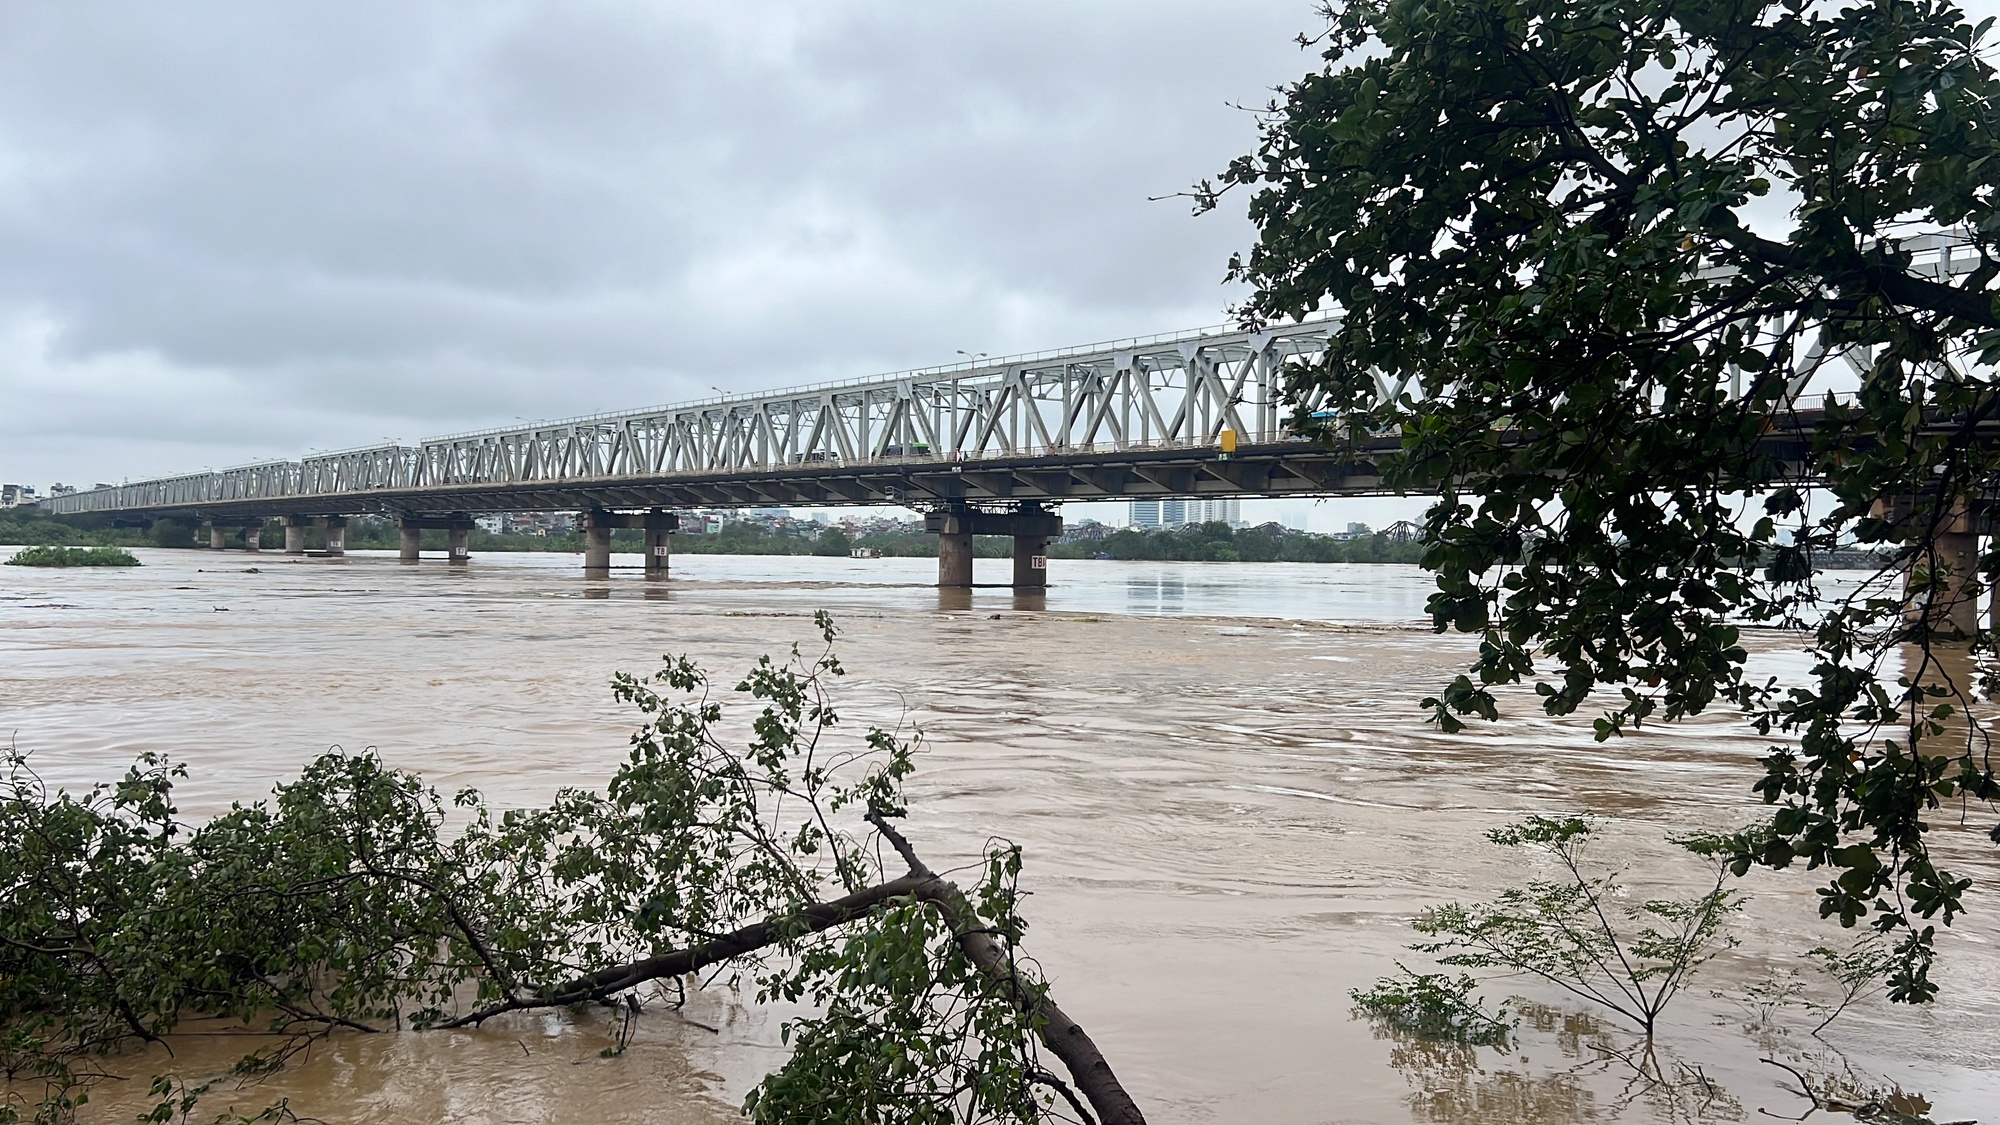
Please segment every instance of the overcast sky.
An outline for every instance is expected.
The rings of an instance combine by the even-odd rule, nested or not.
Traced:
[[[1315,24],[1311,0],[1162,3],[603,3],[83,4],[18,0],[0,7],[0,481],[92,484],[495,425],[950,362],[958,349],[999,354],[1219,323],[1234,295],[1221,284],[1227,256],[1251,240],[1240,210],[1196,218],[1172,194],[1254,145],[1254,119],[1230,104],[1259,104],[1314,63],[1292,38]]]
[[[0,7],[0,481],[110,482],[461,430],[949,362],[958,350],[1002,354],[1217,323],[1235,296],[1220,283],[1227,256],[1251,241],[1239,204],[1197,219],[1180,199],[1159,202],[1255,144],[1251,106],[1317,63],[1293,38],[1316,25],[1312,0],[956,3],[349,2],[321,5],[14,0]],[[1322,526],[1381,506],[1346,504]]]

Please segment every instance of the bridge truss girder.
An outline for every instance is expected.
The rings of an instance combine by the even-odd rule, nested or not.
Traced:
[[[246,497],[161,505],[147,510],[153,515],[209,519],[362,514],[418,515],[494,511],[573,511],[603,509],[758,507],[827,507],[894,504],[926,509],[954,502],[1047,502],[1174,497],[1260,497],[1382,494],[1385,490],[1371,460],[1342,455],[1303,443],[1289,442],[1244,448],[1225,461],[1212,450],[1145,450],[1123,455],[1103,454],[1053,469],[1041,458],[988,459],[974,466],[935,460],[894,465],[826,466],[809,471],[778,471],[692,479],[665,475],[616,481],[476,484],[450,488],[382,489],[363,494]],[[1370,445],[1393,449],[1394,439],[1378,439]]]
[[[811,388],[438,438],[413,446],[387,445],[132,484],[59,498],[60,511],[340,514],[368,511],[545,510],[594,505],[827,506],[974,498],[1092,499],[1177,494],[1159,483],[1167,462],[1180,464],[1191,495],[1284,495],[1300,477],[1279,472],[1268,486],[1245,488],[1240,475],[1201,473],[1192,466],[1214,456],[1226,429],[1249,456],[1311,459],[1319,454],[1286,431],[1285,366],[1320,354],[1329,325],[1319,322],[1260,332],[1222,330],[1123,342]]]

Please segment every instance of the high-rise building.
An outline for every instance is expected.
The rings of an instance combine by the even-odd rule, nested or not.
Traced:
[[[1232,527],[1242,526],[1240,500],[1235,498],[1209,499],[1188,502],[1188,523],[1222,522]]]
[[[1130,505],[1130,522],[1132,526],[1143,529],[1171,528],[1208,522],[1222,522],[1234,527],[1242,526],[1240,499],[1178,499],[1134,501]]]

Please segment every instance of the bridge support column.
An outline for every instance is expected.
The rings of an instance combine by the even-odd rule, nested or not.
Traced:
[[[665,578],[669,575],[671,558],[671,536],[678,526],[678,514],[668,513],[655,509],[643,516],[644,546],[644,571],[648,578]]]
[[[1931,555],[1914,558],[1903,564],[1905,600],[1903,614],[1905,623],[1913,626],[1926,620],[1937,633],[1970,638],[1978,633],[1980,601],[1978,518],[1962,500],[1946,515],[1935,532]],[[1873,514],[1878,518],[1892,520],[1909,518],[1911,504],[1907,499],[1875,502]],[[1994,612],[2000,613],[2000,586],[1987,592]]]
[[[670,573],[671,551],[671,533],[665,530],[647,529],[645,533],[645,573],[650,577],[665,577]]]
[[[1048,539],[1046,523],[1050,515],[1038,503],[1028,502],[1023,504],[1018,515],[1025,532],[1017,530],[1013,540],[1013,585],[1015,589],[1045,589],[1047,585],[1046,555]]]
[[[2000,582],[1988,583],[1986,591],[1987,598],[1986,611],[1986,629],[2000,635]],[[1989,536],[1987,546],[1989,550],[2000,550],[2000,532],[1996,532]]]
[[[469,562],[469,544],[470,528],[454,527],[447,530],[448,552],[448,562],[460,564]]]
[[[475,526],[467,513],[452,513],[448,515],[429,515],[425,516],[407,515],[399,518],[400,538],[400,558],[405,561],[419,561],[421,552],[421,535],[424,530],[446,530],[450,561],[463,563],[468,560],[467,545],[470,530]]]
[[[970,588],[973,584],[973,526],[977,514],[962,504],[955,504],[941,511],[926,515],[926,529],[938,535],[938,586],[942,588]]]
[[[244,549],[248,552],[261,552],[261,535],[264,526],[260,523],[247,526],[243,529],[244,537]]]
[[[320,521],[324,529],[326,546],[325,553],[328,557],[344,557],[344,538],[346,527],[346,520],[342,517],[328,517]]]
[[[288,555],[305,555],[305,534],[308,520],[304,517],[285,517],[284,522],[285,543],[284,552]]]
[[[578,523],[584,538],[584,568],[587,574],[608,576],[610,561],[612,532],[616,522],[616,514],[600,509],[592,509],[579,514]]]
[[[1979,614],[1978,539],[1972,517],[1962,510],[1955,513],[1947,530],[1937,540],[1937,559],[1947,578],[1948,590],[1932,595],[1940,600],[1934,618],[1955,634],[1968,638],[1977,635]]]
[[[210,549],[219,551],[226,548],[226,529],[211,523],[208,527]]]
[[[614,529],[637,529],[643,532],[644,555],[643,568],[648,577],[664,577],[668,574],[671,556],[670,534],[678,528],[678,514],[654,509],[645,513],[623,513],[600,509],[593,509],[581,513],[578,522],[583,531],[585,546],[584,566],[587,572],[608,573]]]
[[[977,535],[1005,535],[1015,539],[1014,587],[1039,590],[1047,587],[1045,555],[1047,540],[1061,534],[1061,519],[1037,502],[1028,501],[1013,511],[995,512],[975,509],[958,501],[926,515],[926,530],[938,535],[939,559],[939,587],[970,588],[973,584],[973,537]]]

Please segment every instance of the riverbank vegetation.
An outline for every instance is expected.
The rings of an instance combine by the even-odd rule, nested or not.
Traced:
[[[701,986],[702,972],[727,965],[759,999],[803,1006],[783,1027],[790,1054],[750,1092],[745,1111],[754,1122],[1142,1122],[1142,1115],[1088,1035],[1063,1012],[1021,945],[1028,924],[1017,910],[1021,849],[993,841],[960,880],[934,871],[898,826],[915,738],[898,731],[843,732],[828,690],[841,674],[831,620],[821,613],[815,653],[760,660],[729,690],[682,657],[649,676],[618,675],[612,690],[640,716],[628,758],[600,791],[561,790],[545,808],[495,808],[470,789],[447,797],[369,754],[326,753],[263,801],[193,825],[172,804],[185,767],[146,755],[119,780],[76,793],[51,788],[10,748],[0,785],[0,991],[0,1065],[15,1099],[0,1116],[64,1120],[111,1071],[119,1047],[166,1038],[190,1018],[221,1017],[278,1037],[242,1060],[240,1074],[266,1073],[326,1036],[392,1029],[440,1035],[540,1009],[606,1006],[629,1017]],[[161,1121],[188,1116],[176,1103],[202,1086],[163,1076]]]
[[[1418,543],[1377,533],[1344,538],[1301,531],[1273,524],[1241,529],[1218,522],[1155,529],[1109,529],[1096,524],[1048,544],[1047,556],[1060,559],[1100,558],[1145,561],[1418,563],[1422,551]],[[914,524],[874,520],[874,525],[851,529],[805,521],[731,520],[711,532],[684,532],[674,535],[671,549],[678,554],[771,555],[845,557],[855,548],[873,549],[886,557],[937,557],[937,538]],[[542,534],[496,533],[479,530],[470,535],[471,551],[583,551],[583,537],[574,531]],[[396,527],[384,521],[358,521],[349,527],[346,543],[350,549],[394,549],[398,544]],[[974,537],[974,555],[985,558],[1011,558],[1013,541],[1000,535]],[[643,548],[643,536],[636,530],[620,529],[613,532],[613,552],[640,552]],[[442,550],[443,532],[427,532],[426,549]]]
[[[1990,37],[1947,0],[1542,3],[1528,0],[1383,0],[1326,5],[1319,68],[1284,89],[1262,117],[1260,144],[1194,193],[1199,208],[1242,188],[1258,239],[1229,272],[1252,290],[1241,317],[1252,325],[1334,313],[1324,353],[1295,362],[1299,429],[1342,451],[1366,434],[1402,434],[1401,451],[1380,464],[1387,485],[1441,497],[1425,517],[1423,564],[1436,573],[1433,624],[1480,637],[1479,657],[1424,703],[1442,732],[1499,718],[1506,685],[1528,686],[1551,717],[1591,710],[1600,740],[1727,706],[1770,742],[1759,775],[1745,779],[1770,816],[1732,841],[1731,869],[1804,867],[1822,873],[1821,913],[1894,939],[1893,998],[1929,1001],[1937,932],[1971,906],[1974,880],[1946,867],[1935,841],[2000,831],[2000,780],[1987,731],[1966,716],[1999,651],[1977,608],[2000,577],[2000,540],[1978,541],[2000,483],[2000,289],[2000,76],[1989,63]],[[1808,655],[1794,675],[1751,674],[1739,621],[1794,629]],[[1835,590],[1818,583],[1810,558],[1854,541],[1899,561]],[[1933,231],[1953,242],[1948,266],[1935,243],[1898,241]]]
[[[1417,564],[1422,554],[1419,543],[1378,533],[1341,537],[1305,532],[1271,523],[1240,529],[1218,521],[1163,529],[1119,529],[1095,538],[1073,538],[1050,544],[1049,555],[1059,558],[1103,558],[1157,561],[1359,563]]]
[[[76,567],[131,567],[140,565],[140,561],[124,550],[116,547],[79,547],[35,546],[15,553],[6,560],[6,564],[16,566],[61,568]]]
[[[34,507],[0,508],[0,545],[134,547],[190,547],[195,545],[195,526],[191,521],[159,520],[149,528],[119,527],[105,517],[56,517]]]

